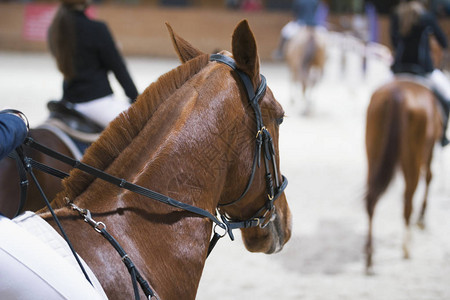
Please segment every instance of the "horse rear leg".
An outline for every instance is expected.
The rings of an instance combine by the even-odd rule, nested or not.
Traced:
[[[294,106],[296,102],[303,101],[303,88],[298,78],[294,76],[292,76],[290,82],[290,87],[289,85],[290,93],[289,91],[290,101],[291,105]]]
[[[373,269],[373,263],[372,259],[373,251],[373,241],[372,237],[373,219],[374,210],[376,202],[377,201],[371,201],[368,203],[373,203],[373,206],[367,207],[367,211],[369,219],[367,240],[366,243],[365,251],[366,255],[366,274],[368,275],[372,275],[374,274]]]
[[[403,242],[403,248],[404,258],[407,259],[410,257],[410,242],[411,238],[410,225],[410,218],[412,213],[413,207],[413,197],[417,187],[419,179],[420,173],[420,164],[416,163],[412,163],[407,165],[408,166],[403,165],[403,170],[406,184],[404,198],[404,212],[405,232]]]
[[[429,190],[429,186],[432,179],[431,163],[432,159],[432,151],[431,149],[427,165],[426,176],[426,181],[425,192],[423,200],[421,209],[417,223],[418,227],[423,230],[425,228],[424,217],[427,206],[427,202]]]
[[[311,87],[309,81],[308,83],[308,78],[303,78],[302,83],[302,90],[304,105],[302,114],[305,116],[309,116],[311,114],[312,110],[312,102]]]

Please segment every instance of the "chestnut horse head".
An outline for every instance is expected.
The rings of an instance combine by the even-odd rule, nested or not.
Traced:
[[[245,133],[246,138],[236,136],[231,143],[224,145],[230,153],[229,159],[234,162],[230,168],[224,188],[218,204],[218,211],[229,220],[247,220],[258,217],[261,213],[269,215],[271,222],[266,218],[266,224],[242,230],[242,235],[245,245],[249,251],[271,253],[279,251],[290,236],[291,218],[284,193],[280,189],[278,194],[267,190],[267,180],[275,182],[277,189],[281,187],[285,178],[280,176],[279,165],[278,145],[279,127],[283,120],[284,112],[282,108],[266,85],[264,77],[259,73],[259,60],[256,43],[247,22],[243,21],[238,26],[233,35],[232,48],[233,56],[223,50],[220,55],[212,55],[211,60],[223,63],[213,66],[213,70],[220,69],[227,74],[231,72],[233,76],[219,75],[241,83],[238,91],[244,101],[239,108],[239,113],[233,109],[229,115],[223,116],[229,134]],[[185,63],[203,54],[179,36],[168,26],[175,49],[181,62]],[[274,147],[275,156],[269,157],[272,170],[262,168],[258,171],[254,170],[255,164],[260,164],[261,156],[259,148],[255,148],[255,139],[262,138],[266,133],[274,144],[265,146]],[[248,184],[244,187],[236,184],[235,178],[240,178],[244,173],[248,180],[241,181]],[[274,195],[282,200],[271,208],[270,204]],[[252,96],[256,102],[256,113],[251,104]],[[270,155],[270,149],[265,149],[265,156]],[[224,107],[221,112],[225,114],[228,108]],[[232,86],[231,82],[223,82],[228,86]],[[271,171],[275,177],[267,179],[271,175]],[[247,134],[253,131],[254,137]],[[254,164],[249,169],[249,162]]]
[[[406,235],[403,243],[404,257],[409,258],[409,232],[410,218],[413,204],[412,200],[421,174],[425,172],[426,185],[424,198],[418,222],[423,226],[423,221],[427,200],[429,185],[432,177],[431,168],[433,149],[436,142],[442,136],[442,117],[433,93],[430,89],[411,77],[405,78],[399,76],[394,80],[382,86],[373,93],[367,112],[366,129],[366,147],[368,163],[366,206],[369,219],[369,225],[366,249],[366,269],[367,273],[372,273],[372,223],[374,211],[378,200],[387,188],[393,176],[397,165],[402,170],[405,181],[404,206],[404,220],[406,228]]]
[[[232,55],[225,51],[218,55],[204,54],[174,33],[168,25],[176,52],[183,64],[162,76],[142,93],[128,111],[123,113],[108,126],[97,141],[88,148],[83,158],[83,162],[127,181],[168,196],[183,203],[200,208],[212,214],[217,210],[229,228],[241,228],[243,241],[249,251],[272,253],[280,250],[291,236],[291,214],[283,191],[287,183],[279,169],[278,135],[284,112],[259,73],[259,60],[254,37],[246,21],[242,21],[235,29],[232,40]],[[161,203],[84,174],[79,170],[73,170],[64,183],[64,190],[53,200],[53,205],[77,251],[94,271],[110,299],[132,294],[128,273],[110,245],[106,245],[82,219],[66,205],[65,197],[80,207],[89,209],[96,220],[105,223],[109,231],[123,246],[142,274],[162,299],[194,299],[206,258],[213,226],[211,220],[187,211]],[[53,225],[47,212],[44,217]]]

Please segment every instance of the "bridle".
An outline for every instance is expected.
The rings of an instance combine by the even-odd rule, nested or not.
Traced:
[[[238,222],[234,221],[223,212],[223,208],[229,206],[233,205],[239,202],[245,197],[251,186],[256,172],[256,167],[260,167],[261,161],[261,149],[264,153],[265,175],[266,183],[267,199],[265,203],[246,223],[251,222],[250,226],[246,227],[235,227],[238,228],[245,228],[259,226],[263,228],[269,224],[274,218],[275,207],[274,202],[283,192],[287,186],[288,180],[283,176],[280,185],[276,162],[275,151],[272,138],[269,132],[263,123],[262,115],[259,101],[265,93],[267,86],[265,77],[261,75],[261,81],[255,93],[253,85],[248,75],[237,68],[235,61],[230,57],[220,54],[212,54],[209,59],[229,66],[233,70],[237,73],[245,88],[249,103],[253,110],[255,115],[256,127],[256,139],[255,152],[252,167],[252,171],[246,187],[240,197],[233,201],[218,205],[218,210],[222,216],[222,220],[226,220],[231,225]],[[273,176],[270,170],[270,161],[272,164]],[[273,183],[273,178],[275,178],[275,189]]]
[[[124,179],[116,177],[86,164],[57,152],[27,137],[24,144],[64,163],[110,183],[133,192],[177,208],[208,218],[215,224],[213,237],[208,250],[208,256],[218,240],[227,234],[234,240],[232,229],[258,227],[265,228],[275,217],[274,213],[275,209],[274,203],[284,191],[288,182],[284,175],[280,184],[277,171],[275,152],[272,138],[263,123],[259,101],[266,91],[266,78],[261,74],[261,82],[255,94],[250,77],[239,69],[232,58],[219,54],[210,55],[210,60],[226,64],[236,71],[243,83],[251,106],[254,110],[257,127],[255,153],[250,178],[244,191],[239,198],[230,202],[218,205],[217,209],[221,217],[222,222],[209,212],[200,208],[181,202],[138,185],[129,182]],[[256,168],[260,167],[261,151],[264,151],[264,156],[267,197],[265,204],[250,218],[244,221],[232,219],[223,211],[223,207],[234,205],[243,199],[251,187],[256,172]],[[69,200],[68,206],[79,213],[84,219],[90,225],[110,242],[121,256],[132,277],[136,300],[139,298],[136,281],[138,281],[147,297],[156,297],[147,282],[142,277],[124,250],[118,243],[106,230],[106,225],[93,219],[89,210],[78,207]],[[68,174],[40,163],[24,155],[20,150],[20,155],[16,156],[39,188],[40,192],[60,229],[70,248],[74,251],[49,203],[32,171],[33,167],[54,176],[65,178]],[[88,281],[90,281],[83,267],[80,265]],[[270,162],[272,162],[273,176],[270,170]],[[216,231],[218,227],[222,229],[223,233]],[[275,188],[272,182],[275,177]]]

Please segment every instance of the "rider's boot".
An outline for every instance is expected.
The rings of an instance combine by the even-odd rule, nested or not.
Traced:
[[[444,117],[443,120],[443,131],[441,141],[442,148],[450,143],[446,135],[446,133],[448,125],[450,110],[450,100],[444,98],[442,94],[441,94],[435,90],[434,89],[434,93],[439,102],[440,103],[443,110]]]
[[[279,43],[278,47],[272,54],[272,58],[275,60],[282,60],[284,57],[285,46],[287,42],[287,38],[283,37],[281,37]]]
[[[448,125],[448,121],[449,115],[447,114],[446,118],[443,123],[443,132],[441,140],[441,143],[442,147],[443,147],[449,144],[450,142],[447,137],[446,134],[447,127]]]

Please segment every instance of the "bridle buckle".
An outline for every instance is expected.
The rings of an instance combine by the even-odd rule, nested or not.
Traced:
[[[229,229],[227,224],[225,223],[221,223],[223,224],[225,228],[222,227],[217,224],[214,225],[214,230],[213,228],[214,233],[218,235],[221,239],[223,237],[228,233]],[[225,232],[221,233],[217,231],[217,227],[221,228],[221,229]]]
[[[268,224],[275,220],[276,216],[276,209],[274,204],[271,208],[271,209],[266,210],[266,211],[262,217],[263,219],[264,217],[264,222],[262,223],[258,223],[258,224],[260,228],[264,228],[267,227]],[[267,217],[270,213],[270,218],[267,218]],[[259,221],[261,220],[259,219],[258,219]]]
[[[260,129],[259,129],[256,135],[256,138],[258,138],[258,136],[263,134],[265,130],[266,131],[267,130],[265,126],[264,126]]]

